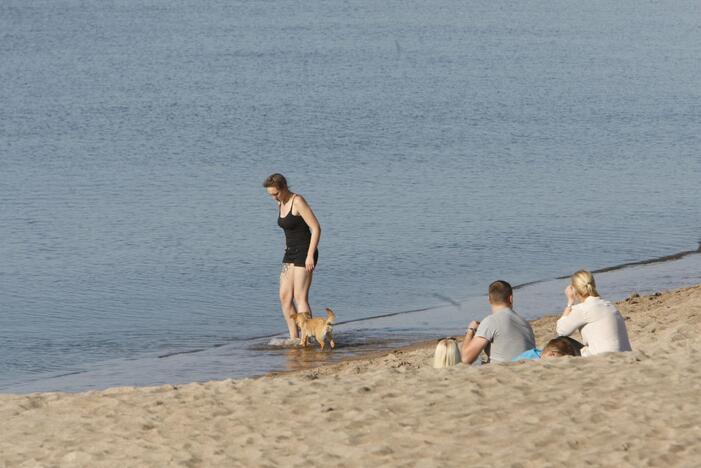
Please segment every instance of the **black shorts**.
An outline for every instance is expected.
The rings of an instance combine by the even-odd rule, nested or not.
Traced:
[[[305,263],[308,251],[308,247],[287,247],[282,262],[283,263],[292,263],[296,266],[301,267],[305,267]],[[314,255],[314,265],[316,266],[318,259],[319,253],[317,248]]]

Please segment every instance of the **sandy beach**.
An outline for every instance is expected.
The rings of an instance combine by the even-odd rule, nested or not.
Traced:
[[[701,376],[698,363],[701,356],[701,285],[647,296],[631,297],[617,304],[626,321],[634,351],[587,358],[571,358],[482,366],[462,366],[439,370],[431,368],[432,346],[422,346],[321,368],[249,379],[146,388],[119,388],[79,394],[47,393],[24,395],[0,395],[0,466],[122,466],[509,466],[513,467],[572,466],[698,466],[701,461]],[[533,321],[539,346],[554,334],[555,316]]]

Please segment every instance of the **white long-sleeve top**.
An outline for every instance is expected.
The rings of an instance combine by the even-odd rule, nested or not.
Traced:
[[[599,297],[588,296],[582,303],[574,305],[569,315],[561,317],[557,322],[556,331],[559,336],[569,336],[576,330],[580,330],[585,347],[581,350],[582,356],[589,356],[607,352],[632,351],[623,317],[611,302],[603,300]]]

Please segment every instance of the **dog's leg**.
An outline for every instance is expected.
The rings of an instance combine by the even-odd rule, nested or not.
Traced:
[[[325,337],[323,333],[319,335],[317,335],[315,336],[320,346],[321,350],[323,350],[325,345]]]
[[[327,336],[329,337],[329,343],[332,349],[335,348],[335,342],[334,342],[332,330],[329,329],[328,332]]]
[[[302,347],[306,347],[307,345],[307,336],[305,330],[301,330],[300,344]]]

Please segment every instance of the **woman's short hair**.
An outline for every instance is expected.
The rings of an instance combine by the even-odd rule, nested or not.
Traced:
[[[263,183],[263,188],[273,187],[279,190],[288,188],[287,180],[283,175],[278,173],[274,173],[266,178]]]
[[[586,297],[590,296],[599,297],[599,294],[596,288],[595,280],[592,274],[588,271],[584,270],[579,270],[571,276],[571,283],[576,292],[582,297]]]
[[[542,351],[541,355],[547,353],[554,353],[560,356],[580,356],[581,354],[579,350],[582,345],[569,337],[561,336],[552,339],[546,344]]]
[[[461,362],[461,357],[459,347],[456,339],[452,338],[446,338],[439,341],[436,347],[434,355],[433,368],[444,368],[453,366]]]

